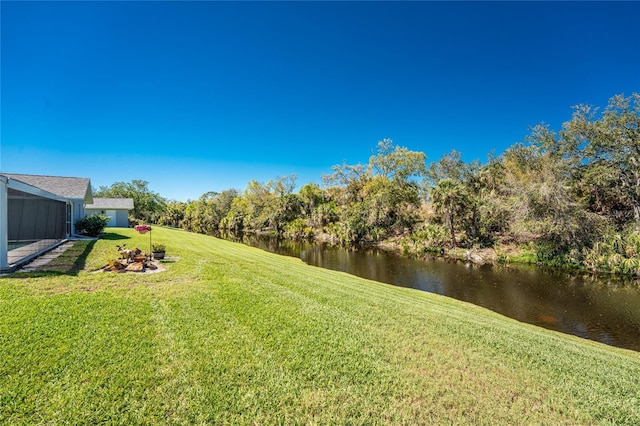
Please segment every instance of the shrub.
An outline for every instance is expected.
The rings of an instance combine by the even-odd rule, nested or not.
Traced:
[[[413,237],[415,241],[425,247],[443,247],[450,243],[450,237],[445,226],[439,224],[425,223],[414,232]]]
[[[165,252],[166,250],[166,248],[164,244],[154,243],[152,245],[152,252]]]
[[[75,223],[75,228],[77,233],[95,237],[99,236],[103,231],[106,226],[109,222],[110,218],[104,215],[99,214],[95,214],[79,220]]]
[[[592,248],[584,248],[584,266],[588,269],[593,271],[610,272],[615,274],[619,274],[640,276],[640,233],[633,230],[621,233],[613,233],[604,235],[601,240],[595,243]]]

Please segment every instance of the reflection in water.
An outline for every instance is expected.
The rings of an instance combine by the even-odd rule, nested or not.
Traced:
[[[311,265],[345,272],[368,279],[443,295],[475,304],[521,321],[612,345],[640,351],[640,289],[634,281],[610,280],[588,276],[581,276],[526,266],[510,267],[474,266],[441,259],[418,260],[405,258],[374,249],[364,250],[344,249],[321,243],[298,242],[267,237],[247,236],[236,238],[226,235],[225,238],[263,249],[275,253],[297,257]]]

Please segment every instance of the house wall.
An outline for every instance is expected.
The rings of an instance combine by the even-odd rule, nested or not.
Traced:
[[[85,217],[85,211],[84,206],[82,203],[78,202],[74,202],[73,205],[72,215],[73,217],[73,223]]]
[[[70,225],[71,229],[71,235],[75,235],[75,223],[79,220],[85,217],[85,211],[83,203],[75,200],[70,203],[71,209],[71,221]]]
[[[129,225],[128,216],[128,210],[116,210],[116,227],[128,227]]]

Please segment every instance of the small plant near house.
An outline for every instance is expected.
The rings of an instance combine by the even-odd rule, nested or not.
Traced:
[[[95,214],[76,221],[75,226],[76,232],[81,234],[90,236],[95,237],[99,236],[104,230],[104,229],[109,222],[110,218],[104,215],[99,214]]]

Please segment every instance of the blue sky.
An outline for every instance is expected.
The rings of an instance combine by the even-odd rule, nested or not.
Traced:
[[[544,121],[556,129],[571,117],[571,106],[582,103],[604,106],[613,94],[640,92],[640,2],[107,2],[1,2],[1,117],[0,172],[89,177],[95,187],[135,179],[148,180],[150,189],[172,200],[196,199],[205,192],[234,188],[243,190],[250,179],[263,181],[296,173],[299,185],[317,181],[336,163],[366,163],[380,139],[390,138],[398,145],[426,153],[429,162],[456,148],[466,160],[483,159],[493,150],[498,154],[527,135],[529,127]]]

